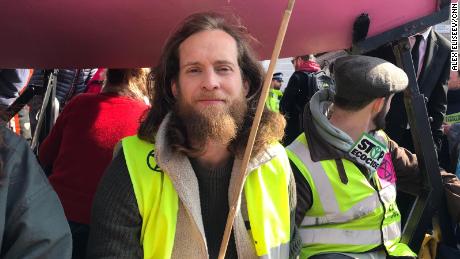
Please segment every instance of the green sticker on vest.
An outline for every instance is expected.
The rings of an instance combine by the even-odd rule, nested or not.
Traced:
[[[354,145],[349,151],[348,153],[354,160],[370,169],[372,171],[376,171],[382,162],[386,153],[388,152],[387,146],[376,139],[376,138],[371,135],[367,133],[363,133],[361,137]]]
[[[444,122],[450,125],[452,125],[452,124],[460,122],[460,112],[458,113],[450,114],[445,116],[444,118]]]

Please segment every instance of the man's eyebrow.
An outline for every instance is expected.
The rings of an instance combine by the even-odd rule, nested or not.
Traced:
[[[182,67],[181,65],[182,68],[189,66],[199,65],[201,63],[197,62],[189,62],[185,63]]]
[[[214,62],[215,64],[220,65],[235,65],[234,63],[227,60],[216,60],[218,61]]]
[[[229,65],[233,66],[236,65],[232,62],[227,60],[218,60],[214,62],[214,65]],[[188,62],[181,66],[182,68],[190,66],[200,65],[200,62],[194,61],[190,61],[192,62]]]

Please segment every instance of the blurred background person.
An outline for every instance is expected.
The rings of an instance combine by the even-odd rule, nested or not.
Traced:
[[[97,71],[97,69],[59,69],[57,74],[56,97],[59,104],[59,111],[62,111],[65,105],[75,96],[86,91],[88,83]],[[32,134],[34,134],[38,119],[38,115],[42,105],[45,91],[47,86],[45,85],[46,79],[46,70],[39,69],[35,70],[30,80],[29,85],[46,88],[41,93],[33,97],[29,103],[30,107],[30,119]]]
[[[434,143],[436,151],[441,152],[443,132],[442,127],[447,108],[447,96],[450,67],[450,55],[451,43],[444,37],[430,27],[410,37],[409,38],[414,68],[420,93],[424,95],[426,99],[426,106],[432,133]],[[394,96],[386,121],[387,126],[385,131],[393,140],[413,153],[415,152],[407,116],[405,110],[403,93],[399,93]],[[396,65],[396,59],[390,45],[385,45],[366,54],[384,59]]]
[[[448,83],[447,102],[448,100],[447,107],[446,118],[443,127],[443,133],[444,133],[441,152],[438,154],[440,163],[442,167],[447,169],[452,172],[457,172],[458,177],[460,174],[460,168],[458,163],[458,159],[460,147],[460,88],[459,71],[451,71],[450,75],[450,79]]]
[[[106,75],[106,81],[101,93],[97,94],[80,94],[71,100],[59,116],[52,130],[39,149],[39,159],[41,164],[50,174],[49,179],[60,198],[72,231],[74,248],[73,253],[73,258],[84,258],[89,230],[91,204],[99,181],[106,167],[111,160],[115,144],[123,137],[136,134],[141,117],[148,106],[143,99],[147,94],[147,87],[148,69],[108,69]]]
[[[0,236],[0,258],[34,258],[65,259],[71,257],[72,241],[69,227],[64,215],[64,211],[57,195],[50,185],[35,157],[26,142],[5,127],[0,127]]]
[[[6,110],[19,96],[22,91],[24,90],[28,83],[33,72],[33,69],[0,69],[0,111]],[[25,105],[9,122],[1,122],[5,125],[18,135],[23,137],[30,142],[31,138],[31,130],[29,118],[29,106]]]
[[[298,56],[292,59],[292,64],[294,65],[295,71],[290,78],[280,102],[280,112],[285,116],[286,122],[285,135],[283,139],[283,145],[286,146],[290,144],[301,132],[300,117],[302,115],[304,106],[310,99],[317,90],[316,83],[316,77],[312,75],[321,70],[319,65],[316,61],[314,55],[305,55],[303,56]]]
[[[266,104],[269,109],[275,112],[279,112],[279,104],[282,97],[283,93],[281,90],[282,82],[283,84],[283,78],[282,80],[283,74],[280,72],[276,72],[278,73],[274,73],[272,79],[270,87],[269,94],[267,98]]]
[[[460,111],[460,75],[459,77],[460,71],[451,71],[450,74],[450,78],[448,82],[448,86],[447,99],[448,101],[447,106],[447,110],[446,114],[450,114],[459,113]]]
[[[14,102],[19,95],[20,91],[27,85],[31,75],[32,70],[28,69],[0,69],[0,109],[5,109]]]

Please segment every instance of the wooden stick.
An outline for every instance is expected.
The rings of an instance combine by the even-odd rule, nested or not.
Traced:
[[[229,212],[223,237],[218,258],[220,259],[224,259],[226,252],[232,228],[235,217],[237,212],[236,208],[243,189],[245,176],[248,165],[257,133],[261,118],[265,105],[266,98],[267,98],[270,85],[277,59],[278,59],[283,42],[295,1],[296,0],[288,0],[288,4],[283,16],[283,18],[278,33],[268,70],[265,76],[262,91],[259,100],[257,108],[245,151],[237,181],[238,193],[231,202],[230,205]]]

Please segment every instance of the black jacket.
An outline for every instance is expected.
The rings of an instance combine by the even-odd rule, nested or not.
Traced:
[[[71,257],[72,247],[72,240],[69,226],[66,220],[63,209],[57,195],[50,185],[35,157],[25,141],[4,127],[0,127],[0,136],[2,140],[0,150],[1,169],[0,174],[0,258],[50,258],[63,259]]]
[[[84,92],[89,81],[98,69],[60,69],[57,76],[56,97],[59,101],[61,110],[68,101],[75,95]],[[44,70],[35,70],[29,83],[31,85],[43,86],[44,82]]]
[[[285,135],[283,139],[283,145],[286,146],[290,144],[302,132],[300,122],[300,117],[302,114],[305,104],[309,102],[314,93],[317,91],[316,86],[312,81],[315,77],[308,76],[308,72],[296,71],[290,78],[287,86],[280,101],[280,112],[285,116],[287,124],[285,130]]]
[[[97,70],[98,69],[60,69],[57,76],[56,97],[59,102],[59,110],[62,111],[66,103],[74,96],[85,91],[87,84]],[[29,103],[30,109],[30,122],[32,133],[34,133],[36,125],[37,125],[38,113],[42,105],[44,95],[35,95]],[[45,79],[45,70],[35,70],[28,84],[43,88],[43,94],[46,90],[46,85],[44,85]]]
[[[446,114],[451,114],[460,112],[460,90],[449,90],[447,94],[448,103],[447,106],[447,110]]]
[[[427,46],[420,76],[419,75],[418,83],[421,94],[428,98],[427,107],[428,116],[434,118],[430,124],[434,141],[438,150],[440,149],[441,145],[442,132],[441,127],[447,107],[447,83],[449,78],[450,66],[450,45],[449,41],[439,34],[432,30],[427,39]],[[393,98],[390,110],[387,116],[387,125],[385,130],[390,137],[402,146],[414,152],[411,138],[404,134],[408,121],[406,113],[401,111],[405,110],[403,98],[403,93],[398,93]],[[382,58],[396,64],[394,55],[390,47],[386,46],[367,54]]]

